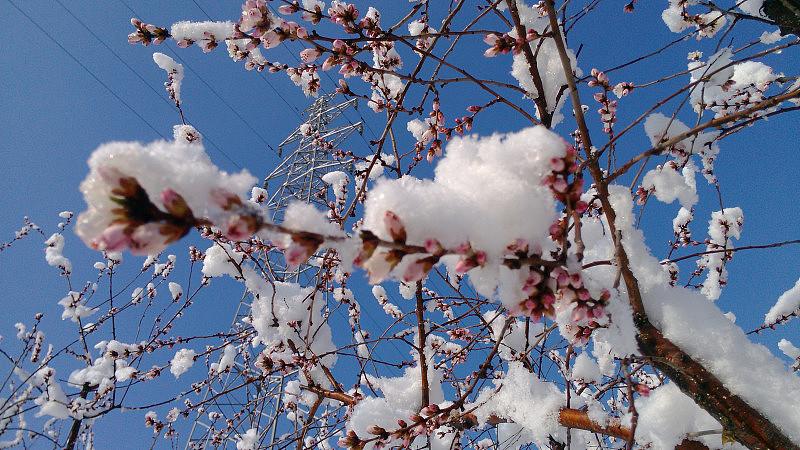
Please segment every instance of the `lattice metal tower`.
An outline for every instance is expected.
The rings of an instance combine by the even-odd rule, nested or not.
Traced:
[[[293,201],[301,201],[327,207],[329,199],[328,187],[321,177],[333,171],[353,172],[353,159],[334,159],[330,148],[336,148],[355,131],[363,132],[363,122],[327,128],[349,108],[357,106],[357,98],[338,104],[331,103],[336,94],[326,94],[315,101],[303,111],[307,119],[279,144],[278,153],[280,158],[289,145],[297,145],[264,180],[264,187],[269,193],[267,204],[270,217],[274,222],[281,223],[285,209]],[[283,386],[283,376],[251,382],[254,374],[252,369],[257,353],[249,350],[236,358],[235,364],[231,371],[203,389],[204,413],[197,413],[185,449],[215,448],[235,448],[237,435],[244,435],[249,428],[258,428],[260,448],[271,448],[276,438],[278,417]],[[280,251],[269,255],[276,279],[296,282],[316,278],[316,266],[306,265],[287,271]],[[245,292],[242,296],[231,326],[232,333],[246,332],[251,326],[241,320],[249,314],[251,297]],[[255,406],[242,413],[242,407],[249,402]],[[208,413],[219,413],[220,417],[212,421]]]

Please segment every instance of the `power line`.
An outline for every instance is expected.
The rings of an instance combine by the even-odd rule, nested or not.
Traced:
[[[282,95],[271,83],[263,73],[259,72],[260,76],[283,102],[293,109],[296,114],[301,117],[299,112],[294,105],[290,104]],[[213,21],[214,19],[196,0],[192,0],[192,2],[208,19]],[[356,110],[357,115],[358,115],[363,123],[373,136],[373,138],[377,139],[376,135],[362,115]],[[280,43],[287,49],[287,51],[293,58],[296,62],[300,63],[300,61],[294,53],[285,42]],[[344,113],[344,118],[352,125],[354,125],[353,121]],[[335,83],[333,79],[326,71],[325,74],[334,85]],[[273,13],[277,13],[272,5],[267,5]],[[369,146],[369,144],[363,136],[361,136],[362,140]],[[322,93],[325,94],[324,90]]]
[[[356,108],[356,114],[358,115],[362,122],[372,135],[374,139],[377,139],[377,135],[366,120],[360,113]],[[289,47],[289,45],[284,41],[280,43],[286,48],[288,52],[297,63],[301,63],[300,59],[297,56]],[[329,80],[335,85],[336,83],[334,79],[333,79],[328,72],[324,71],[325,74]],[[348,116],[344,114],[345,119],[353,126],[353,123]],[[277,14],[273,6],[268,4],[269,9],[274,13]],[[363,136],[361,136],[362,140],[369,146],[369,144]],[[320,90],[325,94],[324,90],[320,86]],[[192,0],[195,4],[196,4],[196,0]]]
[[[168,139],[149,122],[137,111],[115,92],[86,66],[66,48],[31,17],[11,0],[7,0],[12,6],[24,16],[43,34],[47,37],[63,51],[88,74],[134,114],[147,125],[150,129],[163,138]]]
[[[299,118],[303,118],[300,113],[295,106],[286,100],[286,99],[272,84],[261,72],[257,72],[260,76],[267,84],[276,95],[288,106],[292,109]],[[191,0],[195,5],[209,20],[214,21],[214,18],[209,15],[195,0]]]
[[[245,126],[266,146],[275,153],[278,153],[275,149],[246,119],[209,83],[196,71],[173,49],[168,45],[165,44],[165,48],[189,70],[192,74],[216,96],[236,117],[240,119]],[[139,16],[137,12],[123,0],[119,0],[130,12],[136,16]]]
[[[124,59],[89,27],[59,0],[55,0],[59,5],[85,29],[102,45],[111,53],[159,98],[163,100],[166,104],[172,108],[175,105],[165,97],[162,93],[157,90],[140,74],[130,65]],[[243,167],[235,161],[212,140],[205,135],[206,141],[225,158],[234,165],[240,169]]]

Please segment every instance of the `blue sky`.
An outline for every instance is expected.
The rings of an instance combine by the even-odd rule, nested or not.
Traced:
[[[62,210],[82,211],[84,205],[77,187],[86,174],[86,158],[101,143],[114,140],[152,140],[169,135],[178,118],[163,89],[164,73],[152,63],[152,51],[178,55],[187,68],[182,93],[188,120],[204,134],[210,156],[225,170],[247,169],[262,178],[278,162],[272,148],[299,124],[299,114],[308,101],[285,75],[256,74],[231,61],[222,48],[207,56],[197,48],[177,49],[171,44],[147,48],[126,44],[133,9],[146,22],[164,25],[180,20],[206,20],[206,13],[219,20],[235,19],[241,7],[237,1],[98,1],[55,1],[11,0],[46,32],[39,29],[7,0],[0,0],[0,162],[0,241],[9,240],[26,215],[52,232]],[[742,206],[746,216],[741,246],[800,238],[800,211],[795,205],[800,189],[795,181],[797,142],[798,117],[796,113],[761,123],[722,142],[717,169],[726,206]],[[39,243],[27,242],[0,254],[0,301],[5,313],[0,316],[0,335],[12,335],[12,324],[39,311],[47,312],[46,327],[55,336],[72,332],[71,324],[60,321],[57,302],[67,291],[56,271],[45,264]],[[583,43],[581,66],[584,71],[612,66],[674,38],[659,19],[666,0],[653,5],[642,1],[635,15],[624,15],[618,2],[601,3],[596,19],[580,23],[570,42],[572,49]],[[734,312],[745,329],[755,328],[776,298],[800,277],[800,246],[780,249],[739,253],[729,267],[730,281],[718,303],[723,310]],[[685,68],[685,53],[698,48],[713,54],[709,43],[690,40],[666,52],[664,59],[642,63],[612,76],[612,81],[644,82]],[[185,319],[187,331],[226,327],[239,298],[239,287],[229,283],[206,294],[207,307],[196,308],[197,316]],[[642,222],[655,255],[665,256],[676,206],[651,202]],[[75,281],[92,280],[96,274],[90,263],[97,259],[69,230],[66,253],[76,265]],[[646,90],[620,101],[620,123],[626,124],[667,91],[661,89]],[[499,107],[476,122],[475,133],[516,130],[524,123]],[[462,53],[453,60],[478,73],[500,76],[510,68],[509,56],[489,60]],[[471,103],[472,90],[456,86],[442,97],[449,117],[463,115],[463,107]],[[798,324],[794,323],[755,338],[773,348],[780,337],[797,340]],[[624,140],[619,154],[629,156],[648,147],[642,127]],[[712,203],[695,212],[694,237],[704,237]],[[126,437],[148,436],[137,412],[135,426],[114,428],[115,435]],[[347,148],[362,155],[368,152],[365,140],[354,135]],[[267,55],[272,60],[295,62],[282,46]],[[381,121],[364,104],[360,112],[377,131]],[[385,16],[394,19],[392,1],[377,1]],[[748,37],[759,36],[763,26],[742,25]],[[779,70],[791,71],[791,63],[769,58]],[[702,186],[701,199],[716,196],[712,189]],[[685,76],[668,85],[676,88],[686,83]],[[185,259],[183,243],[172,250]],[[323,75],[323,88],[330,90],[332,81]],[[566,123],[556,130],[565,136],[570,128]],[[678,116],[692,122],[693,116],[685,112]],[[359,113],[349,112],[348,119],[359,120]],[[591,100],[589,91],[583,91],[584,103]],[[123,424],[118,414],[110,423]],[[483,52],[482,42],[473,49]],[[365,2],[356,2],[365,11]]]

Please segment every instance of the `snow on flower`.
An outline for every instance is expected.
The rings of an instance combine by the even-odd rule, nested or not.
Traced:
[[[555,43],[553,39],[544,39],[540,42],[536,40],[533,44],[538,69],[541,77],[544,93],[540,94],[532,79],[526,57],[523,53],[514,54],[511,74],[528,93],[532,98],[543,94],[548,106],[548,112],[552,114],[552,125],[560,124],[564,117],[561,110],[568,96],[563,94],[563,88],[567,83]],[[547,33],[549,26],[549,21],[547,17],[539,14],[536,8],[518,2],[518,6],[521,22],[526,28],[534,31],[538,34]],[[583,72],[576,64],[575,53],[567,48],[567,52],[576,77],[581,77]],[[516,40],[517,37],[516,30],[512,30],[507,34]]]
[[[491,415],[509,420],[522,429],[522,436],[518,444],[534,443],[541,448],[546,448],[551,436],[560,441],[565,442],[566,431],[558,423],[558,412],[564,405],[564,394],[554,384],[532,377],[520,362],[511,362],[505,375],[499,379],[492,380],[494,386],[483,388],[474,403],[468,405],[467,409],[478,407],[474,411],[480,423],[485,423]]]
[[[73,291],[71,291],[57,303],[64,308],[61,316],[62,320],[70,319],[71,321],[76,323],[85,318],[97,312],[97,308],[91,308],[86,306],[84,297],[82,293]]]
[[[790,317],[790,315],[796,312],[800,309],[800,278],[792,288],[781,294],[776,303],[773,305],[765,316],[764,321],[767,324],[774,324]]]
[[[172,58],[165,54],[157,52],[153,54],[153,61],[162,69],[167,72],[168,80],[165,84],[165,87],[170,97],[179,107],[181,103],[181,85],[184,75],[184,70],[182,65],[175,62]]]
[[[59,233],[54,233],[45,242],[46,246],[45,251],[45,259],[50,266],[61,268],[63,274],[68,275],[72,273],[72,264],[70,260],[63,255],[63,252],[65,240],[63,235]]]
[[[236,444],[236,450],[257,450],[259,447],[259,443],[258,428],[251,428],[246,431],[244,435],[239,435]]]
[[[708,274],[701,291],[709,300],[717,300],[721,294],[721,289],[727,282],[727,270],[724,265],[731,257],[727,251],[734,248],[731,240],[740,238],[743,221],[743,211],[739,208],[726,208],[725,210],[713,212],[708,229],[709,238],[707,248],[710,253],[704,254],[698,262],[699,266],[708,270]]]
[[[716,183],[716,177],[714,173],[714,163],[719,153],[719,146],[717,142],[719,132],[702,132],[693,137],[688,137],[673,144],[666,148],[665,151],[676,158],[676,162],[683,166],[693,155],[698,155],[701,159],[703,175],[709,183]],[[668,117],[660,113],[655,113],[648,116],[644,125],[645,132],[649,138],[653,146],[659,145],[689,131],[689,127],[678,119]]]
[[[201,219],[221,224],[224,232],[255,230],[255,224],[242,222],[243,216],[237,213],[244,206],[240,199],[256,181],[246,170],[233,175],[220,171],[210,160],[199,143],[189,144],[178,142],[157,141],[146,145],[134,142],[113,142],[100,146],[89,159],[90,172],[80,187],[88,206],[87,210],[79,215],[76,226],[76,232],[86,244],[99,250],[118,251],[128,248],[135,254],[156,254],[169,243],[185,235]]]
[[[177,351],[172,359],[170,363],[170,372],[174,375],[176,379],[189,370],[194,363],[196,353],[194,350],[185,348]]]
[[[434,180],[422,180],[407,176],[396,180],[380,179],[372,189],[366,203],[363,229],[370,231],[382,239],[393,240],[386,226],[386,215],[389,210],[404,224],[407,242],[422,246],[428,239],[436,239],[443,247],[455,249],[467,243],[477,251],[484,252],[491,271],[497,272],[500,257],[504,255],[508,245],[520,238],[535,246],[544,246],[548,240],[550,226],[555,218],[555,200],[543,180],[551,173],[551,159],[565,156],[567,146],[560,137],[542,127],[534,127],[515,133],[480,138],[474,137],[455,137],[450,141],[444,158],[437,164]],[[490,275],[478,290],[490,296],[495,286]],[[473,189],[477,182],[482,186],[480,190]]]
[[[657,198],[664,203],[671,203],[677,199],[683,208],[690,208],[697,203],[698,199],[695,186],[694,173],[695,169],[693,165],[686,165],[682,171],[682,173],[678,171],[675,163],[667,163],[649,171],[645,175],[642,181],[642,187],[646,190],[652,190]]]
[[[688,66],[691,76],[690,81],[699,83],[692,89],[690,97],[694,110],[699,112],[705,109],[713,110],[717,117],[749,107],[754,103],[763,100],[765,92],[773,82],[782,75],[773,72],[772,68],[761,62],[755,61],[734,62],[731,48],[725,48],[712,55],[706,62],[700,61],[690,61]]]
[[[235,346],[231,344],[227,344],[224,348],[221,356],[219,362],[213,363],[209,366],[209,375],[217,375],[229,371],[233,367],[237,353],[237,350]]]

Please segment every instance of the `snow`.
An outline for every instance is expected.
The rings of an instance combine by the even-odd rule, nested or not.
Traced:
[[[777,358],[764,346],[751,342],[740,327],[730,321],[714,303],[707,300],[700,292],[680,287],[668,287],[669,280],[660,263],[645,246],[642,232],[634,228],[633,202],[628,187],[610,185],[611,202],[617,213],[616,225],[623,235],[623,245],[631,261],[630,265],[639,283],[645,308],[652,323],[670,340],[695,360],[699,361],[733,393],[741,397],[777,425],[793,440],[800,441],[800,411],[788,399],[800,397],[800,378],[787,370],[782,361]],[[602,223],[586,221],[582,230],[587,247],[585,252],[587,261],[614,259],[614,248],[609,235],[601,231],[608,226]],[[623,324],[619,319],[631,320],[629,312],[625,314],[610,313],[624,338],[605,346],[603,336],[598,329],[594,334],[595,355],[611,352],[618,356],[625,355],[626,344],[636,349],[633,333],[633,323]],[[735,239],[739,237],[741,212],[738,208],[726,208],[724,213],[718,212],[713,215],[711,235],[713,240],[719,239],[723,234]],[[616,271],[612,266],[596,266],[583,272],[587,285],[596,283],[607,286],[614,282]],[[724,217],[730,224],[725,232],[717,220]],[[623,296],[618,302],[616,298],[611,299],[609,306],[628,303]]]
[[[151,202],[158,207],[165,209],[162,199],[165,189],[171,189],[185,200],[195,217],[204,217],[216,223],[225,223],[231,214],[213,200],[214,194],[223,191],[243,198],[257,180],[245,171],[233,174],[219,170],[211,161],[200,144],[188,144],[179,142],[156,141],[146,145],[136,142],[113,142],[104,144],[94,151],[89,160],[90,172],[81,184],[81,190],[89,208],[78,216],[75,231],[87,245],[100,250],[105,249],[116,251],[122,248],[111,248],[111,243],[101,238],[111,227],[114,216],[113,211],[120,206],[111,200],[110,192],[121,177],[133,177],[148,195]],[[163,238],[152,237],[138,253],[158,253],[164,246]],[[158,229],[157,223],[149,223],[136,227],[133,236],[140,230],[148,232],[153,225]]]
[[[767,18],[767,16],[762,13],[761,10],[763,6],[764,0],[745,0],[737,3],[738,8],[744,12],[750,15],[758,17]]]
[[[239,435],[236,444],[236,450],[257,450],[259,447],[258,432],[257,428],[249,428],[244,435]]]
[[[715,183],[716,179],[714,175],[714,163],[719,152],[719,147],[716,141],[719,132],[702,132],[691,138],[687,138],[676,143],[667,149],[676,158],[676,162],[681,163],[686,162],[689,168],[688,162],[691,155],[699,155],[702,163],[702,172],[708,183]],[[669,140],[688,131],[689,127],[679,120],[668,117],[660,113],[655,113],[648,116],[644,125],[645,131],[653,146]],[[682,172],[688,180],[688,175],[685,168]]]
[[[210,21],[198,22],[180,21],[172,25],[170,29],[170,33],[174,40],[178,42],[184,40],[188,40],[197,42],[208,38],[205,33],[213,35],[216,40],[220,41],[234,37],[234,23],[229,21],[224,21],[216,22]]]
[[[184,348],[177,351],[172,359],[170,363],[170,372],[174,375],[176,379],[189,370],[194,363],[194,359],[197,353],[193,350]]]
[[[61,316],[62,320],[70,319],[73,322],[77,323],[81,320],[95,313],[99,309],[86,306],[84,296],[79,292],[71,291],[57,303],[65,308],[64,309]]]
[[[328,322],[322,319],[322,310],[324,306],[320,293],[315,293],[313,287],[303,288],[294,283],[275,282],[271,285],[262,280],[258,285],[247,286],[256,296],[252,304],[252,324],[256,331],[256,335],[252,341],[253,346],[264,345],[271,358],[275,361],[291,362],[295,354],[288,348],[287,341],[292,340],[300,353],[307,351],[319,357],[321,362],[330,368],[336,363],[337,355],[332,352],[337,348],[332,341],[332,332]],[[318,382],[322,382],[322,374],[318,367],[311,374],[320,376]],[[291,326],[296,322],[298,326]]]
[[[509,419],[529,432],[531,441],[541,448],[547,448],[550,436],[564,443],[566,433],[559,423],[559,411],[564,406],[565,396],[555,385],[532,376],[519,362],[509,362],[508,371],[503,378],[493,380],[494,387],[483,388],[475,402],[466,406],[468,410],[474,407],[479,423],[485,423],[492,414],[502,418]]]
[[[724,14],[718,11],[712,11],[700,14],[693,14],[687,11],[687,6],[695,3],[693,2],[683,2],[679,0],[670,0],[668,8],[662,12],[662,19],[669,29],[675,33],[679,33],[693,25],[697,30],[697,40],[704,37],[713,38],[725,25],[727,20]]]
[[[787,37],[782,35],[781,34],[780,28],[771,32],[765,31],[761,34],[760,38],[760,42],[767,45],[772,44],[781,40]]]
[[[222,243],[216,243],[207,249],[203,261],[202,272],[204,276],[211,277],[218,277],[224,275],[228,275],[235,278],[241,276],[237,267],[244,261],[244,254],[236,251],[228,244]]]
[[[173,301],[177,301],[182,295],[183,294],[183,290],[180,284],[173,282],[169,282],[168,287],[169,290],[171,294]]]
[[[197,131],[194,127],[190,125],[181,124],[179,125],[173,125],[173,139],[177,142],[188,144],[196,143],[197,144],[202,144],[202,134]]]
[[[751,342],[742,330],[726,318],[713,303],[704,300],[701,295],[683,288],[653,287],[645,296],[646,308],[654,324],[661,330],[665,337],[677,345],[719,378],[731,392],[741,397],[776,424],[793,440],[800,440],[800,412],[791,401],[785,400],[800,397],[800,378],[787,371],[783,364],[764,346]]]
[[[398,286],[398,290],[402,298],[406,300],[412,300],[415,296],[415,288],[412,283],[408,283],[400,282]]]
[[[571,371],[572,379],[582,381],[586,383],[595,383],[602,380],[602,376],[599,365],[584,351],[575,358]]]
[[[59,233],[53,233],[45,242],[46,246],[45,253],[45,258],[48,264],[48,265],[61,268],[64,274],[69,275],[72,271],[72,264],[70,260],[63,255],[65,240],[63,235]]]
[[[707,77],[709,78],[699,83],[692,89],[690,98],[695,111],[699,112],[705,109],[710,109],[716,112],[717,117],[748,106],[763,99],[763,93],[780,75],[773,72],[772,68],[761,62],[753,61],[733,62],[732,58],[733,54],[731,48],[724,48],[711,56],[707,62],[695,61],[689,62],[688,67],[691,74],[690,82],[696,82]]]
[[[545,39],[541,41],[533,41],[531,44],[533,48],[544,91],[544,97],[547,102],[548,110],[553,116],[552,124],[557,125],[563,120],[564,116],[561,111],[568,96],[562,88],[567,85],[565,75],[555,43],[553,39]],[[528,64],[524,52],[513,56],[511,75],[518,81],[520,86],[533,98],[539,95],[531,77]],[[529,30],[535,30],[538,34],[543,34],[549,31],[549,19],[539,15],[537,9],[519,2],[518,7],[522,24]],[[566,49],[575,76],[580,77],[584,74],[576,65],[575,53],[570,49]],[[507,33],[516,39],[517,34],[515,29]]]
[[[774,324],[784,317],[789,315],[800,309],[800,279],[798,279],[794,286],[785,292],[778,298],[777,302],[773,305],[765,316],[764,323],[769,324]]]
[[[181,93],[181,85],[184,75],[184,70],[183,66],[175,61],[170,56],[157,52],[153,54],[153,59],[156,64],[168,74],[168,80],[165,85],[172,99],[179,105],[181,101],[180,91]]]
[[[209,372],[210,375],[220,374],[229,370],[233,367],[237,353],[236,347],[232,344],[229,344],[224,347],[222,355],[218,363],[213,363],[210,365]]]
[[[800,350],[789,341],[785,339],[781,339],[778,344],[779,349],[789,358],[796,359],[800,358]]]
[[[665,203],[673,203],[677,198],[683,208],[690,208],[697,203],[698,198],[694,184],[694,168],[688,166],[681,174],[673,164],[664,164],[663,166],[659,166],[647,172],[642,181],[642,187],[647,190],[653,190],[657,199]]]
[[[353,431],[360,437],[365,438],[370,436],[369,429],[372,425],[377,425],[389,431],[398,427],[397,420],[404,420],[410,423],[410,416],[419,412],[422,407],[428,405],[421,405],[421,369],[417,366],[406,368],[403,375],[399,377],[375,377],[368,375],[370,384],[382,393],[381,397],[366,396],[354,407],[348,423],[348,429]],[[441,404],[444,400],[444,396],[441,383],[441,373],[433,368],[433,364],[428,364],[428,379],[430,383],[430,401],[434,404]],[[432,448],[438,450],[445,450],[449,447],[447,439],[438,439],[435,433],[432,437]],[[424,442],[426,437],[417,437],[410,447],[415,448]],[[366,449],[374,448],[374,441],[367,445]]]
[[[407,123],[407,129],[412,135],[416,141],[425,144],[429,143],[436,135],[436,131],[435,127],[432,127],[433,121],[431,118],[426,118],[424,121],[419,119],[413,119]]]
[[[349,182],[349,176],[345,172],[339,171],[333,171],[326,174],[322,176],[322,181],[329,185],[345,184]]]
[[[341,229],[334,223],[330,222],[325,212],[316,209],[313,205],[299,201],[295,201],[286,208],[282,225],[290,229],[318,233],[329,236],[343,236]]]
[[[683,231],[693,219],[693,215],[692,210],[681,207],[681,208],[676,216],[673,220],[673,230],[676,235],[680,235]]]
[[[737,207],[714,212],[710,221],[708,230],[709,238],[707,249],[709,251],[733,249],[732,239],[740,239],[743,220],[743,211]],[[725,266],[725,252],[717,252],[703,255],[698,262],[698,266],[707,268],[708,274],[701,291],[709,300],[717,300],[721,294],[721,289],[727,282],[727,270]]]
[[[426,239],[437,239],[445,248],[455,248],[468,241],[474,249],[486,252],[488,263],[483,279],[487,281],[478,291],[485,295],[491,295],[497,278],[499,261],[508,245],[518,239],[526,239],[533,247],[546,245],[549,239],[549,228],[555,218],[555,204],[549,189],[543,185],[544,178],[551,172],[550,159],[565,156],[566,146],[562,138],[542,127],[531,127],[516,133],[494,135],[487,137],[454,137],[448,145],[445,154],[436,167],[434,180],[423,180],[408,176],[397,179],[379,179],[371,191],[366,202],[363,229],[370,230],[380,238],[392,240],[383,221],[388,210],[395,213],[406,230],[408,243],[422,245]],[[472,273],[474,283],[481,275],[476,268]],[[482,189],[473,189],[479,184]]]
[[[667,383],[652,391],[649,397],[638,397],[635,402],[639,417],[636,432],[637,443],[641,445],[651,444],[653,449],[670,449],[674,448],[683,441],[687,433],[708,430],[721,430],[722,426],[709,414],[696,405],[693,401],[679,390],[677,386],[672,383]],[[704,438],[716,442],[721,441],[718,435]],[[712,448],[720,448],[712,444]],[[728,445],[726,449],[732,448]]]
[[[408,26],[409,34],[413,36],[419,36],[423,31],[427,24],[427,23],[421,20],[416,20],[409,23]]]

